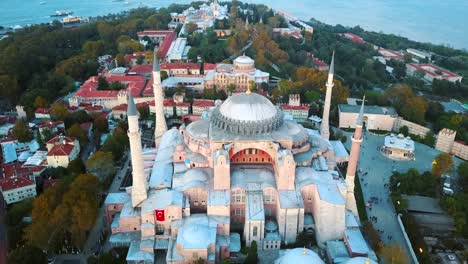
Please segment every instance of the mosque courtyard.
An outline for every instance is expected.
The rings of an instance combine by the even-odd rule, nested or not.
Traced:
[[[371,205],[371,208],[366,208],[367,212],[369,218],[374,217],[377,221],[372,221],[376,229],[380,232],[383,243],[387,244],[396,243],[403,246],[410,256],[408,247],[406,245],[403,234],[398,223],[394,208],[389,197],[389,189],[383,185],[389,182],[391,176],[393,171],[404,172],[411,168],[415,168],[421,173],[425,171],[431,171],[432,162],[437,155],[441,153],[440,151],[415,141],[415,160],[393,160],[386,157],[380,153],[379,149],[384,143],[384,136],[371,134],[370,132],[365,132],[362,144],[358,166],[358,173],[363,192],[364,201],[368,202],[371,201],[371,197],[377,197]],[[349,138],[345,144],[347,149],[350,149],[351,140],[350,139],[351,133],[344,133]],[[456,158],[454,158],[455,166],[461,161]]]

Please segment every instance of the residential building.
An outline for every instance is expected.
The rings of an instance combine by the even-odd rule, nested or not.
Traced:
[[[191,47],[187,45],[187,38],[178,38],[174,41],[173,41],[165,58],[170,63],[174,61],[186,61],[188,58],[188,53]]]
[[[80,145],[78,139],[73,139],[69,137],[58,135],[47,142],[47,151],[48,149],[47,158],[47,163],[48,167],[62,167],[67,168],[69,163],[73,160],[79,157],[80,149]]]
[[[37,195],[36,190],[36,186],[35,182],[25,177],[14,177],[12,178],[0,179],[0,190],[2,193],[4,201],[7,205],[22,201],[22,200],[32,198]]]

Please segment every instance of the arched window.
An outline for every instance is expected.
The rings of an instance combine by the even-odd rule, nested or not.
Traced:
[[[253,229],[253,236],[256,237],[258,232],[258,228],[256,225]]]

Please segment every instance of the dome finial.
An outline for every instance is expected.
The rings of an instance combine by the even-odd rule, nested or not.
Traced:
[[[303,255],[305,256],[307,254],[306,249],[306,247],[304,246],[302,254]]]
[[[251,94],[251,90],[250,85],[249,85],[246,92],[244,93],[248,94]]]

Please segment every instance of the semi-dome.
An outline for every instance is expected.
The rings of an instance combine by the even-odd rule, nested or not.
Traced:
[[[265,97],[255,93],[239,93],[230,97],[221,105],[220,109],[220,113],[226,117],[234,120],[247,121],[259,121],[271,118],[275,116],[277,112],[277,108]]]
[[[215,108],[212,113],[211,120],[212,124],[219,128],[235,134],[250,135],[266,133],[276,130],[282,125],[283,119],[283,113],[279,108],[275,106],[264,96],[248,91],[249,92],[236,94],[230,97],[220,106]]]
[[[309,249],[301,248],[297,248],[293,249],[287,250],[285,254],[275,261],[275,264],[324,264],[324,263],[316,253]]]

